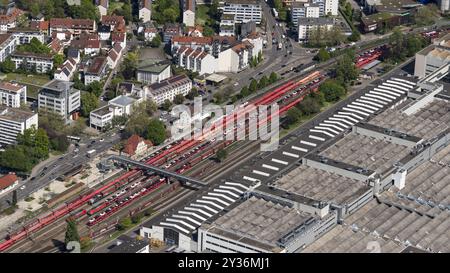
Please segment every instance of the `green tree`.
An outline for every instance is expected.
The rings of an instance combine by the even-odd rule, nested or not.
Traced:
[[[273,72],[272,71],[269,77],[269,81],[270,83],[274,83],[278,80],[278,76],[277,73]]]
[[[41,128],[38,128],[35,135],[35,145],[34,143],[35,148],[35,152],[38,158],[40,159],[44,159],[48,157],[49,151],[49,139],[45,130]]]
[[[80,237],[78,233],[77,224],[76,226],[76,221],[74,218],[70,218],[66,221],[67,223],[65,237],[65,241],[66,247],[68,243],[73,241],[78,242],[80,242]]]
[[[226,158],[228,154],[226,150],[222,149],[219,149],[216,153],[216,158],[219,162],[223,162]]]
[[[242,97],[247,97],[251,93],[248,87],[246,86],[245,86],[241,89],[240,94]]]
[[[193,87],[191,90],[186,96],[187,99],[192,100],[199,95],[199,93],[197,89],[198,88]]]
[[[299,121],[302,116],[302,112],[296,107],[293,107],[287,111],[286,117],[286,121],[288,125],[294,124],[295,123]]]
[[[162,40],[160,34],[156,34],[156,36],[151,40],[150,45],[151,47],[156,48],[160,47],[160,46],[162,42]]]
[[[350,82],[353,80],[357,79],[359,72],[353,61],[355,58],[355,54],[353,50],[351,50],[339,58],[335,67],[334,70],[336,78],[341,82],[345,84]]]
[[[130,0],[125,0],[124,3],[120,9],[118,9],[114,10],[114,14],[121,16],[123,16],[127,24],[133,20],[132,11],[132,6]]]
[[[16,67],[15,68],[15,63],[12,61],[10,57],[8,57],[1,63],[0,64],[0,70],[4,73],[10,73],[14,72]]]
[[[324,97],[327,102],[330,102],[337,101],[343,97],[346,93],[346,91],[344,87],[334,80],[326,80],[326,81],[322,83],[319,87],[319,91],[324,94]]]
[[[67,11],[69,16],[73,18],[80,19],[92,19],[98,21],[100,18],[99,12],[97,8],[94,4],[93,1],[87,0],[81,0],[81,1],[80,5],[74,5],[68,6]]]
[[[183,103],[185,99],[183,95],[181,94],[177,94],[174,99],[174,103],[177,104],[181,104]]]
[[[58,67],[63,64],[64,60],[64,56],[60,54],[58,54],[54,56],[53,59],[53,65],[56,67]]]
[[[348,38],[349,41],[352,42],[356,42],[360,40],[360,33],[358,31],[354,30],[353,32],[352,30],[352,33]]]
[[[128,228],[132,225],[132,222],[130,217],[124,217],[126,218],[122,218],[119,222],[117,226],[118,230],[124,230]]]
[[[172,102],[170,100],[166,99],[161,106],[162,109],[166,111],[169,111],[170,110],[172,106]]]
[[[98,81],[94,81],[88,85],[86,90],[93,94],[97,97],[98,97],[102,94],[103,88],[102,84]]]
[[[151,141],[154,145],[158,145],[162,143],[166,138],[167,137],[165,128],[163,122],[157,119],[151,119],[149,123],[146,138]]]
[[[314,99],[312,97],[308,96],[302,101],[298,104],[297,105],[298,109],[302,112],[302,115],[307,116],[317,113],[320,111],[320,106],[318,102]]]
[[[253,79],[250,84],[249,86],[249,90],[252,94],[253,93],[258,90],[258,82],[254,79]]]
[[[97,108],[98,108],[98,100],[97,95],[96,97],[94,93],[83,92],[81,96],[81,114],[85,117],[89,117],[91,111],[92,111]]]
[[[261,89],[265,87],[269,84],[269,81],[267,77],[265,76],[263,76],[259,81],[258,87]]]
[[[314,58],[314,59],[320,61],[318,62],[323,62],[329,60],[331,57],[328,51],[324,48],[320,48],[317,54]]]
[[[27,52],[39,54],[49,54],[51,53],[51,49],[46,45],[40,42],[37,38],[33,37],[28,44],[23,44],[16,47],[16,50],[20,52]]]
[[[215,35],[214,29],[209,26],[204,26],[203,31],[203,35],[206,37],[211,37]]]
[[[124,78],[128,80],[133,78],[135,74],[135,71],[137,67],[138,63],[138,56],[137,52],[129,52],[124,58],[122,65],[122,74]]]

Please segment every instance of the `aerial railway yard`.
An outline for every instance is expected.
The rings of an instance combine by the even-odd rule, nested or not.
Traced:
[[[80,235],[84,236],[88,235],[97,238],[110,234],[119,218],[150,207],[156,212],[171,205],[172,202],[186,197],[192,190],[180,186],[179,182],[170,179],[137,169],[128,171],[111,181],[103,183],[100,187],[83,192],[45,215],[27,224],[21,229],[11,233],[0,243],[0,251],[22,252],[27,251],[40,251],[51,252],[60,251],[60,246],[53,241],[63,241],[65,226],[65,220],[69,217],[74,217],[79,224]],[[238,127],[244,124],[234,124],[241,121],[240,117],[245,116],[245,108],[239,108],[233,114],[217,121],[203,135],[201,140],[179,140],[148,156],[144,161],[145,163],[205,181],[212,181],[223,171],[239,164],[238,158],[251,157],[258,151],[259,141],[251,144],[228,140],[218,140],[224,136],[221,128],[232,129],[236,133]],[[251,102],[254,106],[263,105],[279,104],[278,112],[280,116],[301,101],[311,92],[317,91],[318,87],[328,76],[325,72],[315,71],[298,79],[289,81]],[[377,47],[360,54],[355,66],[361,67],[381,56],[383,48]],[[229,158],[223,163],[218,165],[209,159],[219,150],[225,147],[231,151]],[[244,117],[247,134],[249,130],[252,117]],[[269,115],[268,119],[259,120],[257,126],[271,120]]]

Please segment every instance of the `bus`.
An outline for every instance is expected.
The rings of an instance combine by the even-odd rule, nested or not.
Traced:
[[[80,137],[72,136],[67,136],[68,139],[74,141],[78,142],[82,139]]]
[[[272,8],[272,12],[274,17],[277,19],[278,19],[278,13],[276,9],[274,8]]]

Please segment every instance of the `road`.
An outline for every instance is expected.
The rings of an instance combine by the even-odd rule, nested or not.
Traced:
[[[16,187],[17,191],[17,197],[18,201],[22,200],[34,192],[45,187],[57,178],[78,165],[86,163],[89,159],[85,156],[88,150],[95,149],[94,156],[102,153],[108,150],[116,143],[120,140],[120,135],[112,132],[103,136],[104,140],[105,141],[95,140],[95,143],[91,144],[92,139],[81,139],[79,146],[79,151],[76,153],[72,151],[56,158],[43,166],[33,169],[32,174],[29,179],[23,181]],[[12,192],[0,196],[0,204],[3,206],[8,206],[12,196]],[[26,186],[23,190],[19,189],[24,185]],[[31,180],[34,176],[36,178]]]

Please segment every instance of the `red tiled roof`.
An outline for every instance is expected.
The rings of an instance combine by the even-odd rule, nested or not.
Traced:
[[[2,190],[14,184],[18,180],[17,176],[13,173],[9,174],[8,174],[2,177],[0,177],[0,190]]]
[[[30,27],[36,29],[38,29],[42,31],[48,31],[49,27],[49,21],[33,21],[31,22],[30,23]]]
[[[94,28],[95,22],[94,20],[86,19],[82,19],[62,18],[51,18],[50,21],[50,27],[53,28],[59,27],[70,28],[79,28],[90,29]]]
[[[187,43],[206,44],[211,44],[213,40],[211,37],[199,37],[181,36],[175,36],[173,37],[172,38],[172,43],[176,42],[181,43],[187,44]]]
[[[125,41],[125,33],[115,32],[114,31],[111,35],[111,38],[112,42],[121,42]]]
[[[133,156],[135,153],[138,145],[142,140],[148,146],[152,146],[154,145],[150,142],[152,141],[145,140],[141,137],[135,134],[136,135],[133,135],[128,139],[126,144],[123,150],[123,152],[131,156]]]

